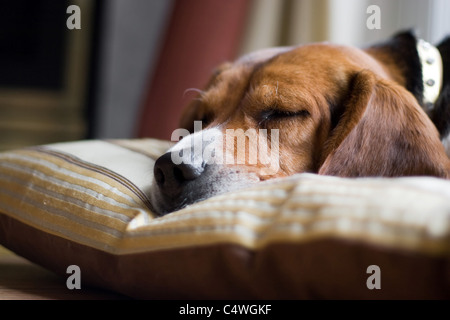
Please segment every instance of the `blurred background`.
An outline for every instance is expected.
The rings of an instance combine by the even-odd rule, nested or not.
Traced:
[[[450,32],[450,1],[443,0],[118,0],[0,0],[0,150],[47,143],[85,139],[133,138],[148,137],[170,139],[171,132],[177,127],[181,110],[195,97],[194,93],[184,93],[187,88],[203,88],[213,68],[223,62],[257,49],[271,46],[292,45],[318,41],[327,41],[358,46],[363,46],[383,40],[402,29],[413,28],[419,37],[436,44]],[[66,11],[69,5],[78,5],[81,11],[81,29],[68,30],[65,23],[70,16]],[[373,29],[367,28],[367,20],[374,13],[366,11],[371,4],[380,7],[380,28]]]

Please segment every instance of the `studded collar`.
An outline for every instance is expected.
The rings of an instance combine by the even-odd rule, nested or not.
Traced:
[[[418,52],[422,67],[422,75],[424,91],[423,94],[423,100],[424,106],[428,109],[432,109],[440,93],[442,85],[443,75],[443,70],[442,59],[438,49],[427,42],[421,39],[417,40],[417,52]]]

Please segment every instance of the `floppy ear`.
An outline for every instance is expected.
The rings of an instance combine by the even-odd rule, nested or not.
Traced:
[[[449,160],[439,139],[438,133],[431,121],[418,104],[415,98],[404,88],[390,81],[377,78],[372,72],[365,70],[356,74],[351,81],[349,97],[345,103],[345,110],[325,145],[319,174],[351,177],[366,176],[393,176],[426,175],[447,177],[449,172]]]

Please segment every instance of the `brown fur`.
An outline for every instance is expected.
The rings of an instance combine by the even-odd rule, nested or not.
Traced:
[[[209,127],[220,126],[224,133],[226,129],[271,128],[280,129],[280,171],[269,178],[291,175],[298,172],[315,172],[321,174],[351,177],[372,176],[399,176],[426,175],[448,178],[450,170],[449,160],[440,141],[436,128],[421,108],[412,94],[403,87],[404,79],[387,54],[380,49],[361,50],[356,48],[323,44],[315,44],[298,47],[265,61],[223,65],[210,81],[206,89],[196,101],[186,110],[182,120],[182,127],[190,129],[194,120],[203,120]],[[262,122],[261,115],[270,110],[294,113],[304,110],[304,116],[286,116]],[[248,165],[245,169],[259,174],[260,166]],[[268,178],[258,175],[261,180]]]

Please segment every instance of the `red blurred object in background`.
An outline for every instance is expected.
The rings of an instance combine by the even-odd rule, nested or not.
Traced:
[[[220,63],[234,59],[239,47],[241,38],[251,1],[247,0],[228,0],[224,1],[210,0],[183,0],[175,2],[172,15],[154,73],[149,81],[149,90],[145,94],[137,133],[139,137],[149,137],[170,140],[171,134],[174,129],[178,128],[181,112],[195,95],[190,93],[183,96],[186,89],[191,88],[203,89],[214,68]]]

